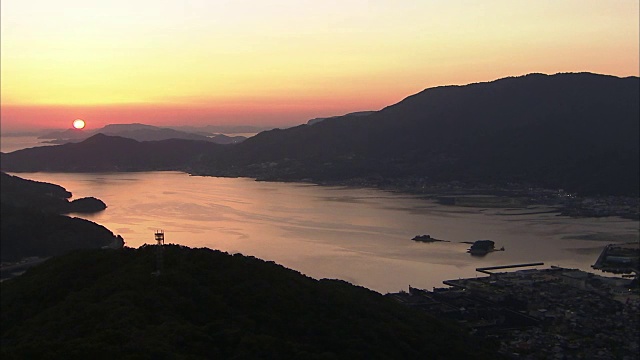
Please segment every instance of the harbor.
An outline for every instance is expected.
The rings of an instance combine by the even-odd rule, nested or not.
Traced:
[[[527,359],[550,358],[575,359],[636,359],[639,350],[640,326],[637,314],[640,309],[640,293],[637,279],[602,276],[576,269],[558,267],[540,268],[544,263],[537,262],[479,268],[475,270],[487,276],[442,281],[447,287],[428,290],[409,287],[408,292],[403,291],[386,295],[407,306],[420,309],[437,318],[456,322],[470,332],[491,341],[500,342],[501,353],[510,358]],[[514,271],[498,272],[495,271],[519,269]]]
[[[607,245],[602,251],[596,262],[592,267],[593,269],[620,274],[629,274],[633,273],[637,276],[640,266],[640,243],[634,242],[636,243],[612,244]]]

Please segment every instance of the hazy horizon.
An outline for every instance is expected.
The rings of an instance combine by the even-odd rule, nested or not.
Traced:
[[[45,127],[16,128],[5,129],[0,126],[0,133],[3,137],[26,136],[40,136],[46,134],[71,130],[81,132],[92,133],[109,125],[148,125],[160,128],[166,128],[180,130],[187,132],[192,131],[208,131],[226,134],[255,133],[269,129],[280,128],[285,128],[302,124],[303,123],[284,126],[243,123],[233,124],[208,124],[186,125],[178,123],[172,124],[161,125],[137,122],[126,122],[128,123],[117,122],[101,124],[98,127],[94,122],[82,129],[73,129],[71,121],[66,127],[47,128]],[[243,128],[253,128],[258,131],[239,131]],[[238,127],[238,131],[233,129]]]

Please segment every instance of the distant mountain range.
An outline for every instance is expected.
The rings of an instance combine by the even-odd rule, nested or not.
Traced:
[[[265,131],[238,144],[224,147],[190,141],[127,142],[121,138],[107,137],[91,138],[82,143],[54,147],[27,149],[2,155],[2,168],[6,171],[77,171],[173,169],[218,176],[247,176],[270,180],[342,180],[358,178],[379,179],[417,179],[428,182],[458,181],[475,184],[498,184],[517,183],[589,194],[638,195],[639,171],[639,77],[622,78],[588,73],[568,73],[552,75],[533,74],[462,86],[444,86],[427,89],[379,111],[328,118],[291,128]],[[172,161],[159,154],[170,156]]]
[[[275,128],[274,126],[265,126],[243,125],[216,125],[194,126],[174,126],[167,126],[167,128],[171,128],[177,130],[194,133],[203,133],[207,135],[216,134],[236,135],[237,134],[252,134],[254,135],[260,132],[268,130]]]
[[[109,124],[100,129],[88,131],[84,130],[70,129],[62,131],[54,132],[39,136],[39,139],[53,139],[46,143],[62,144],[84,140],[94,135],[99,133],[112,136],[116,136],[133,139],[139,141],[155,141],[171,139],[181,139],[205,141],[221,144],[232,144],[244,141],[247,138],[243,136],[229,136],[222,134],[208,134],[202,131],[198,133],[187,131],[176,130],[171,128],[159,127],[143,124],[135,123],[133,124]]]

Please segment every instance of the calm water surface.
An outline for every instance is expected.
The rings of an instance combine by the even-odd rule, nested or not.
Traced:
[[[123,236],[128,247],[154,243],[154,230],[161,229],[165,231],[166,242],[195,247],[207,247],[271,260],[315,278],[338,278],[382,292],[406,290],[408,285],[424,288],[442,286],[442,280],[476,276],[475,267],[540,261],[553,265],[589,270],[604,245],[613,242],[638,240],[638,222],[616,218],[578,219],[538,213],[543,208],[517,209],[488,209],[445,206],[411,196],[375,190],[317,186],[308,184],[259,182],[244,178],[196,177],[177,172],[145,172],[139,173],[70,174],[66,173],[28,173],[14,174],[25,178],[59,184],[73,193],[74,198],[94,196],[106,202],[109,208],[95,215],[78,215],[94,221]],[[491,253],[484,257],[473,257],[465,252],[469,245],[460,242],[493,239],[498,247],[504,246],[507,251]],[[417,234],[428,234],[449,243],[416,243],[410,239]]]
[[[50,146],[52,145],[43,142],[47,140],[40,139],[36,136],[0,136],[0,151],[7,153],[26,148],[44,146]]]

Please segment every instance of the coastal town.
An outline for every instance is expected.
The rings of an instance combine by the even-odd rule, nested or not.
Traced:
[[[520,264],[476,269],[487,276],[443,281],[445,288],[435,288],[431,291],[409,287],[408,292],[404,291],[386,295],[405,305],[420,309],[437,318],[456,322],[471,333],[498,344],[502,354],[511,359],[623,359],[628,360],[640,358],[640,294],[637,277],[637,254],[639,249],[635,247],[635,277],[609,277],[579,270],[559,267],[539,268],[543,263]],[[495,272],[509,269],[515,271]],[[518,271],[512,268],[527,268]]]
[[[330,181],[316,181],[324,185],[334,185],[377,188],[382,190],[393,191],[421,196],[427,199],[435,200],[442,204],[449,205],[472,207],[507,207],[520,208],[542,206],[548,207],[550,211],[564,216],[577,217],[602,217],[617,216],[625,219],[640,220],[640,198],[628,196],[609,196],[581,195],[569,192],[563,189],[553,189],[541,188],[528,184],[515,183],[501,184],[474,184],[457,181],[435,183],[426,178],[416,177],[399,178],[365,177],[334,182]],[[310,179],[306,179],[311,182],[317,182]]]

